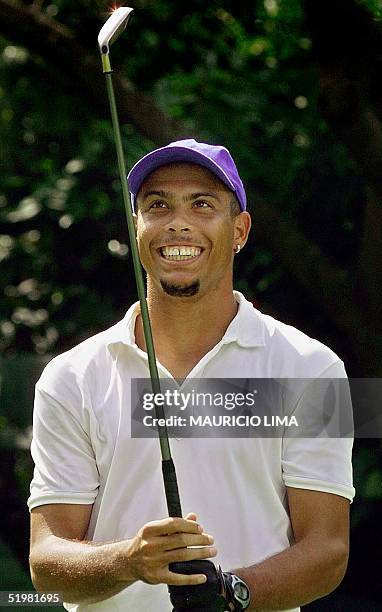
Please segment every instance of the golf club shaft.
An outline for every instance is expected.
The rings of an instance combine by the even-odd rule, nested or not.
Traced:
[[[144,334],[148,359],[153,394],[160,393],[160,383],[156,360],[151,327],[146,298],[142,269],[139,256],[136,238],[133,214],[131,209],[124,156],[114,92],[111,70],[105,73],[106,83],[112,119],[123,197],[125,208],[131,250],[138,296],[140,303]],[[170,516],[182,516],[180,500],[174,463],[172,459],[167,430],[166,426],[158,428],[162,460],[162,470],[166,496],[168,511]],[[156,418],[165,419],[164,411],[162,406],[155,404]]]

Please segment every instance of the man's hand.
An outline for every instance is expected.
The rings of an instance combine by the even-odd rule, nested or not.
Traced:
[[[214,541],[212,536],[203,532],[203,528],[196,522],[196,515],[188,514],[185,519],[181,518],[168,518],[161,520],[149,522],[142,527],[131,542],[131,547],[129,551],[129,573],[133,572],[135,578],[149,584],[155,584],[164,583],[170,585],[199,585],[206,582],[206,576],[202,574],[180,574],[170,571],[169,564],[176,562],[182,562],[215,557],[217,553],[217,549],[211,545]],[[121,576],[122,581],[125,576]]]

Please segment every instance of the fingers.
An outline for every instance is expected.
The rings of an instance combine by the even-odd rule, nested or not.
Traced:
[[[213,544],[214,538],[210,535],[205,533],[199,534],[179,533],[181,534],[174,534],[162,539],[161,545],[162,549],[168,551],[191,546],[207,546]]]
[[[175,517],[170,517],[168,518],[147,523],[143,528],[144,535],[147,537],[152,537],[164,535],[169,535],[182,532],[198,534],[203,532],[203,529],[196,521],[192,520]]]
[[[182,548],[170,551],[164,553],[163,557],[168,563],[181,562],[213,558],[217,555],[217,551],[216,547],[205,547],[201,548],[195,547],[197,548]]]

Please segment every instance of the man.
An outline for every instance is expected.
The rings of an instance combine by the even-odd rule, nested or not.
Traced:
[[[242,597],[230,597],[232,610],[293,610],[332,591],[343,578],[348,558],[349,504],[354,494],[351,479],[351,440],[321,438],[172,439],[172,446],[186,518],[166,518],[158,440],[131,438],[130,379],[149,377],[139,305],[132,306],[123,321],[51,361],[37,384],[32,451],[36,466],[29,502],[31,513],[31,572],[36,589],[62,592],[68,610],[121,610],[163,612],[171,610],[166,585],[197,585],[206,581],[204,574],[184,575],[171,572],[168,566],[171,562],[215,558],[227,573],[228,588],[238,582]],[[343,364],[331,350],[295,329],[257,311],[241,294],[233,291],[233,259],[246,245],[250,227],[245,191],[232,158],[226,149],[189,140],[172,143],[143,157],[129,173],[129,184],[136,215],[137,238],[141,260],[147,274],[147,296],[160,377],[185,381],[195,378],[336,378],[345,376]],[[305,391],[295,404],[296,415],[305,412]]]

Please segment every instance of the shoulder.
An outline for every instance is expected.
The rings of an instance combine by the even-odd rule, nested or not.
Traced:
[[[110,328],[88,338],[71,349],[56,356],[49,362],[43,371],[36,387],[44,389],[48,392],[53,391],[65,395],[73,389],[82,389],[86,386],[96,384],[100,377],[106,373],[113,360],[113,355],[109,348],[114,343],[122,336],[124,329],[124,319]]]
[[[287,324],[275,319],[272,316],[261,314],[265,327],[265,336],[268,349],[273,358],[281,360],[284,367],[289,364],[296,369],[294,375],[304,376],[308,377],[313,376],[318,376],[335,363],[340,361],[338,355],[330,348],[320,341],[309,336],[307,334],[293,326]]]
[[[256,353],[263,366],[264,376],[279,377],[314,377],[322,375],[331,365],[338,363],[343,365],[338,355],[330,348],[320,341],[311,337],[302,331],[271,316],[260,311],[245,299],[245,304],[243,321],[247,338],[252,334],[255,340],[252,345],[256,347]]]

